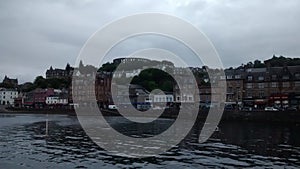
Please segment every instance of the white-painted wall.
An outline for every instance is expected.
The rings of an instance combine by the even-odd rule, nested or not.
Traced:
[[[174,100],[174,96],[172,95],[152,95],[153,97],[152,102],[157,103],[158,103],[173,102]]]
[[[57,96],[48,96],[50,97],[46,97],[46,104],[49,105],[61,104],[65,105],[68,104],[68,99],[64,99]]]
[[[0,89],[0,104],[3,105],[14,105],[14,99],[18,97],[18,91],[10,89],[7,89],[3,88],[5,89]]]

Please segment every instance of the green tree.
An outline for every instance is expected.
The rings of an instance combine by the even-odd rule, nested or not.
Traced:
[[[34,83],[35,87],[38,88],[44,88],[42,89],[47,88],[48,85],[46,80],[43,76],[39,76],[35,78]]]
[[[147,69],[142,71],[139,75],[134,77],[131,82],[131,84],[137,84],[143,86],[146,90],[151,91],[155,89],[160,89],[164,91],[169,92],[173,91],[173,87],[176,83],[174,79],[167,73],[161,70],[150,68],[152,69]]]

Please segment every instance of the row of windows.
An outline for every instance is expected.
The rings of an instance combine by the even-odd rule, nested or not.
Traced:
[[[234,79],[240,79],[241,77],[241,75],[228,75],[226,76],[220,76],[220,79],[224,80],[225,78],[228,79],[233,79],[234,76]],[[254,80],[253,76],[252,75],[248,75],[250,76],[247,76],[247,80],[250,81]],[[287,75],[285,75],[281,77],[283,80],[287,80],[291,78]],[[264,76],[260,76],[256,79],[260,81],[266,80],[265,79],[265,77]],[[277,78],[277,75],[271,75],[271,79],[273,80],[277,80],[278,76]],[[295,78],[298,79],[300,79],[300,74],[296,73],[298,74],[295,74]]]
[[[286,80],[290,79],[290,76],[288,75],[283,75],[281,78],[281,79]],[[279,77],[276,75],[271,75],[271,80],[278,80]],[[249,75],[248,77],[247,75],[247,80],[250,81],[254,80],[253,77],[254,76]],[[263,76],[259,76],[257,80],[261,81],[265,80],[265,77]],[[295,74],[295,79],[300,79],[300,73],[296,73],[298,74]]]
[[[47,104],[52,104],[61,103],[65,103],[69,102],[65,99],[66,100],[62,100],[50,101],[46,101]]]
[[[265,97],[266,96],[264,91],[259,91],[257,95],[259,97]],[[253,97],[254,96],[252,92],[248,92],[246,93],[247,97]]]
[[[224,80],[225,78],[228,79],[241,79],[241,75],[233,75],[235,76],[231,75],[226,75],[228,76],[220,76],[220,79]]]
[[[0,94],[0,98],[5,99],[6,97],[5,96],[1,96]],[[9,96],[11,97],[7,97],[11,99],[16,98],[17,97]]]
[[[257,88],[264,89],[262,88],[268,87],[268,83],[257,83]],[[269,87],[274,88],[275,88],[279,87],[279,83],[277,82],[271,82],[270,84],[269,82]],[[289,82],[282,82],[282,87],[286,88],[291,87],[291,83]],[[247,83],[246,86],[247,89],[254,88],[254,84],[252,83]],[[296,87],[300,87],[300,82],[294,82],[294,86]]]
[[[173,100],[174,99],[170,97],[169,99],[169,97],[163,98],[165,97],[161,98],[162,97],[158,98],[155,98],[155,101],[158,102],[166,102],[164,101],[168,102],[172,102]]]
[[[258,79],[259,81],[263,81],[265,79],[264,76],[259,76]],[[253,76],[247,76],[247,80],[250,81],[254,80],[253,79]]]
[[[17,95],[19,93],[15,92],[10,92],[10,96],[11,95]],[[9,94],[9,92],[3,92],[3,95],[8,94]],[[1,92],[0,94],[1,96]]]
[[[193,101],[193,97],[189,96],[190,97],[184,96],[182,100],[183,101]],[[181,98],[178,96],[177,99],[177,101],[180,101]]]

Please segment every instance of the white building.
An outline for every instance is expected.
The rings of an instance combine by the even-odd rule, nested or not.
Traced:
[[[46,104],[49,105],[67,105],[68,103],[68,99],[66,98],[62,98],[58,96],[50,96],[46,97]]]
[[[115,71],[113,75],[115,79],[116,78],[125,78],[123,77],[127,78],[131,78],[135,76],[139,75],[142,70],[143,69],[136,69],[134,70],[129,70],[123,71],[125,70],[119,70]]]
[[[165,94],[167,95],[161,94],[153,94],[155,95],[151,95],[151,99],[150,100],[154,103],[161,103],[174,102],[174,96],[171,94]]]
[[[3,88],[1,89],[0,90],[0,104],[3,105],[14,105],[14,99],[18,97],[18,91],[17,91],[13,89],[7,89]]]

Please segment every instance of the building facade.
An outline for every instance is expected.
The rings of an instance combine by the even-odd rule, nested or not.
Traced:
[[[3,88],[1,89],[0,90],[0,104],[3,105],[9,105],[14,106],[14,102],[15,98],[19,97],[18,96],[18,91],[13,89],[9,89]]]
[[[5,76],[3,80],[1,85],[6,88],[17,88],[18,86],[18,79],[12,79],[6,76]]]
[[[46,106],[46,99],[47,97],[55,94],[54,91],[55,90],[51,88],[45,89],[38,88],[34,90],[27,93],[26,94],[24,98],[24,107],[31,108],[45,108]]]
[[[299,85],[300,87],[300,66],[285,66],[281,67],[274,67],[258,68],[254,68],[246,69],[245,74],[244,83],[243,102],[245,106],[250,106],[258,109],[262,109],[267,106],[272,106],[280,108],[287,108],[293,106],[299,106],[300,90]]]
[[[72,68],[68,63],[65,68],[66,69],[53,69],[52,66],[46,71],[46,77],[47,79],[54,78],[58,78],[62,79],[71,78],[73,74],[74,70],[73,66]]]

